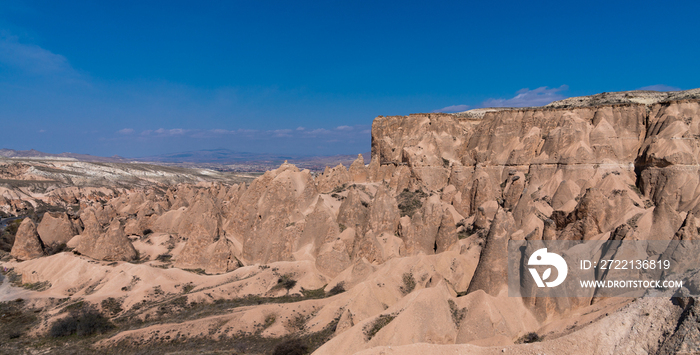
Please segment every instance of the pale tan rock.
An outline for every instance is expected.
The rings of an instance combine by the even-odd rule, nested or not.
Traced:
[[[390,189],[397,194],[409,187],[410,181],[412,177],[412,172],[410,168],[404,165],[400,165],[392,172],[389,184]]]
[[[508,209],[512,209],[516,205],[520,199],[525,188],[525,179],[524,174],[516,172],[513,175],[509,176],[506,186],[503,192],[503,204],[504,208]]]
[[[469,215],[476,213],[478,207],[487,202],[496,200],[496,195],[493,186],[491,177],[484,170],[478,170],[475,174],[473,183],[468,196],[470,208],[470,211]]]
[[[332,278],[336,276],[351,265],[352,263],[347,251],[346,244],[339,238],[334,241],[328,241],[320,247],[315,262],[317,268],[324,274]]]
[[[35,225],[33,221],[29,218],[24,218],[17,231],[12,249],[10,254],[18,260],[29,260],[44,256],[43,246]]]
[[[337,167],[331,168],[326,167],[326,168],[321,176],[317,177],[317,188],[320,193],[329,193],[337,187],[341,187],[342,185],[346,185],[352,180],[350,175],[345,167],[340,163]]]
[[[56,213],[46,212],[41,221],[37,227],[37,231],[44,245],[58,245],[67,243],[71,239],[78,233],[68,215],[63,212]]]
[[[79,241],[79,246],[75,249],[82,254],[98,260],[113,261],[131,261],[137,259],[138,255],[131,242],[126,238],[122,224],[117,220],[112,221],[107,230],[103,232],[100,227],[98,231],[95,226],[96,218],[90,228],[86,228]]]
[[[551,203],[552,208],[556,210],[560,210],[565,208],[566,204],[575,199],[578,195],[580,191],[579,186],[575,182],[568,180],[563,180],[560,184],[552,198]]]
[[[296,246],[295,251],[306,245],[311,244],[314,251],[325,243],[337,239],[336,237],[340,234],[339,226],[332,211],[319,196],[313,212],[306,216],[305,221],[305,226],[300,237],[296,242]]]
[[[355,353],[381,344],[394,346],[417,343],[453,344],[457,334],[457,327],[453,321],[448,301],[449,293],[443,282],[438,287],[423,289],[411,295],[409,299],[402,301],[401,304],[390,308],[381,314],[362,321],[355,319],[356,325],[335,337],[316,351],[317,354]],[[380,321],[380,317],[390,317],[390,321],[368,340],[364,329],[370,329],[376,321]]]
[[[419,253],[434,254],[436,250],[436,240],[438,232],[443,215],[442,203],[437,195],[432,195],[424,203],[421,209],[411,217],[409,226],[405,223],[402,225],[401,236],[406,246],[406,251],[408,255],[415,255]]]
[[[364,183],[368,181],[369,177],[369,173],[367,168],[364,163],[364,159],[360,153],[357,158],[351,165],[348,172],[351,181],[358,183]]]
[[[436,253],[441,253],[445,251],[449,250],[458,243],[455,222],[453,218],[451,213],[446,209],[442,217],[442,218],[435,242],[436,248]]]
[[[369,216],[369,228],[373,230],[376,233],[388,232],[392,234],[396,231],[399,219],[400,218],[399,213],[398,204],[396,200],[384,186],[379,186],[370,207]]]
[[[219,235],[219,231],[221,225],[219,209],[215,202],[207,194],[200,194],[196,201],[185,211],[178,225],[178,233],[182,236],[191,239],[195,239],[202,238],[212,242],[215,237]]]
[[[151,217],[155,214],[151,208],[150,214],[141,210],[137,213],[136,217],[128,220],[125,224],[125,235],[135,235],[142,236],[147,229],[151,229]]]
[[[361,199],[360,192],[356,189],[350,189],[347,196],[343,201],[339,209],[337,220],[339,224],[344,228],[354,228],[358,230],[365,230],[368,226],[368,221],[369,209],[365,202]]]
[[[382,260],[387,261],[394,258],[398,258],[406,255],[405,249],[405,245],[402,239],[395,235],[391,234],[385,232],[376,238],[382,250]]]
[[[232,241],[224,237],[208,246],[202,256],[201,265],[205,265],[204,269],[207,274],[218,274],[230,272],[235,270],[242,265],[236,256],[240,254]]]
[[[508,263],[507,243],[509,235],[514,229],[515,223],[511,214],[501,209],[499,209],[492,223],[483,248],[480,259],[473,278],[468,290],[469,293],[481,290],[492,296],[496,296],[507,287],[508,275],[507,277]]]
[[[365,233],[357,235],[355,239],[353,255],[353,260],[364,259],[373,264],[380,264],[384,262],[384,249],[382,244],[377,239],[377,237],[373,230],[370,230]]]
[[[194,269],[203,268],[208,265],[207,260],[208,257],[207,248],[215,242],[220,240],[222,233],[220,227],[221,223],[218,209],[213,200],[207,195],[201,194],[198,200],[186,210],[178,226],[179,235],[185,238],[187,241],[176,262],[177,267]]]
[[[452,204],[452,202],[457,193],[457,190],[454,185],[447,185],[443,190],[441,194],[441,199],[444,203],[448,204]]]
[[[382,176],[381,169],[381,164],[380,164],[378,159],[372,157],[368,166],[367,167],[368,177],[368,181],[371,182],[381,182],[384,178],[384,176]]]

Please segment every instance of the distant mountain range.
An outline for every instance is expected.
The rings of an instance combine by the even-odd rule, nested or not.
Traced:
[[[136,158],[140,161],[166,162],[171,163],[214,163],[227,164],[254,161],[274,161],[295,160],[305,157],[290,155],[260,154],[247,152],[238,152],[226,149],[210,149],[206,150],[202,150],[181,152]]]
[[[54,154],[41,152],[33,149],[29,150],[16,150],[4,148],[0,150],[0,157],[15,158],[41,158],[46,157],[75,159],[80,161],[99,162],[128,162],[133,160],[131,159],[124,158],[117,155],[110,157],[106,157],[94,156],[86,154],[66,153]]]
[[[139,162],[192,167],[204,167],[219,170],[254,171],[261,171],[273,168],[284,162],[285,160],[302,168],[307,168],[313,170],[321,170],[326,166],[334,166],[338,164],[348,166],[358,157],[356,155],[312,156],[267,154],[263,153],[238,152],[226,149],[213,149],[181,152],[135,158],[125,158],[117,155],[110,157],[95,156],[87,154],[65,153],[56,154],[46,153],[32,149],[28,150],[16,150],[4,148],[0,150],[0,157],[13,158],[64,158],[90,162],[119,163]],[[366,165],[369,163],[370,153],[366,152],[362,154]]]

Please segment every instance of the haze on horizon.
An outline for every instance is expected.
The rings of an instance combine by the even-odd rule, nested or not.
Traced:
[[[696,88],[700,78],[696,63],[700,50],[696,42],[700,31],[694,18],[700,9],[698,2],[681,1],[661,6],[654,2],[548,2],[535,5],[526,2],[421,4],[400,2],[291,2],[162,3],[123,2],[111,4],[79,1],[68,4],[44,1],[0,1],[0,119],[4,134],[0,148],[136,157],[183,151],[220,148],[246,152],[325,155],[362,153],[369,150],[371,121],[378,115],[402,115],[420,112],[452,112],[487,106],[538,106],[566,97],[643,88],[664,91]]]

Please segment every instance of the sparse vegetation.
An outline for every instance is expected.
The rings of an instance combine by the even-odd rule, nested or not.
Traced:
[[[112,316],[117,314],[123,311],[122,306],[121,308],[122,302],[123,301],[110,297],[101,302],[101,306],[103,310],[107,313]]]
[[[515,343],[517,344],[530,343],[539,342],[542,340],[537,333],[533,332],[530,332],[517,339]]]
[[[371,340],[381,329],[387,325],[396,318],[397,314],[382,314],[372,323],[367,325],[363,330],[366,337],[367,341]]]
[[[347,188],[347,184],[343,184],[339,186],[337,186],[330,192],[335,193],[340,193],[346,190]]]
[[[640,198],[643,197],[643,194],[640,190],[636,185],[629,184],[630,189],[636,193]]]
[[[464,239],[470,236],[470,234],[465,230],[463,230],[457,233],[458,240],[459,239]]]
[[[317,289],[309,290],[307,290],[303,288],[301,288],[301,292],[303,296],[304,297],[310,299],[318,299],[323,298],[327,295],[326,294],[324,290],[325,286],[322,287]]]
[[[183,269],[186,271],[201,275],[206,275],[206,274],[205,270],[200,268],[195,268],[197,269]]]
[[[52,286],[50,282],[48,281],[41,281],[43,282],[28,283],[22,284],[21,287],[25,288],[25,289],[39,292],[47,290]]]
[[[52,255],[65,251],[70,251],[73,249],[68,248],[66,244],[67,243],[51,243],[53,244],[45,245],[44,250],[44,252],[48,255]]]
[[[170,262],[172,257],[172,255],[165,253],[167,254],[161,254],[156,257],[156,260],[162,262]]]
[[[398,196],[398,207],[400,211],[400,216],[407,216],[412,217],[416,210],[418,210],[422,205],[423,199],[427,197],[426,193],[420,190],[416,190],[412,192],[408,189],[404,189]]]
[[[98,333],[104,333],[114,328],[114,325],[104,316],[91,306],[83,304],[83,307],[73,309],[68,316],[58,320],[53,323],[49,331],[49,335],[53,338],[70,336],[74,334],[80,337],[85,336],[89,336]]]
[[[342,233],[346,228],[347,227],[343,224],[340,223],[338,224],[340,232]]]
[[[402,277],[403,283],[403,284],[400,288],[400,289],[404,296],[410,293],[415,289],[416,285],[416,281],[412,273],[404,273]]]
[[[0,341],[5,342],[11,339],[16,339],[22,337],[27,332],[33,328],[38,321],[38,319],[32,309],[25,309],[25,301],[22,299],[17,299],[13,301],[3,302],[0,303]]]
[[[292,278],[294,276],[291,274],[285,274],[281,276],[280,276],[277,283],[271,290],[272,291],[282,288],[286,289],[288,294],[291,289],[295,287],[297,283],[297,281]]]
[[[182,293],[185,294],[190,292],[197,286],[193,283],[191,282],[189,283],[188,283],[183,286],[182,287]]]
[[[294,316],[290,319],[289,319],[285,325],[290,331],[295,332],[295,331],[302,332],[305,330],[307,321],[309,317],[305,315],[301,314],[296,314],[298,315]]]
[[[346,291],[344,287],[344,282],[341,281],[328,291],[327,295],[328,297],[336,295],[342,293]]]
[[[276,322],[276,314],[273,313],[266,316],[264,322],[262,326],[263,329],[267,329],[268,328]]]
[[[625,191],[620,189],[614,189],[612,192],[612,196],[616,196],[624,194]]]
[[[642,217],[643,213],[638,213],[627,221],[627,223],[632,229],[636,230],[638,226],[638,220]]]
[[[16,233],[23,219],[17,219],[8,223],[0,235],[0,250],[4,251],[9,253],[11,250],[14,243]]]
[[[7,280],[12,286],[17,287],[21,287],[23,286],[22,281],[22,275],[15,272],[13,267],[8,269],[2,268],[0,271],[7,279]]]
[[[66,306],[62,309],[61,309],[59,313],[63,313],[72,311],[84,307],[85,303],[84,301],[80,300],[78,301],[73,303]]]
[[[459,326],[465,317],[466,313],[466,308],[462,308],[461,310],[453,300],[449,299],[448,302],[450,309],[453,321],[456,326],[459,327]]]
[[[285,341],[278,345],[273,351],[273,355],[304,355],[309,353],[308,347],[302,340],[298,339],[292,339]]]

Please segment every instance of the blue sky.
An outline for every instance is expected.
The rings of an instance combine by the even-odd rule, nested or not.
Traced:
[[[511,1],[489,2],[333,1],[157,2],[135,1],[104,2],[0,1],[0,122],[4,128],[0,147],[134,157],[189,150],[224,148],[240,151],[316,155],[349,154],[369,151],[371,122],[377,115],[402,115],[420,112],[455,111],[486,106],[538,106],[565,97],[651,87],[683,90],[699,87],[700,27],[697,21],[700,4],[694,1],[659,2],[643,1]]]

